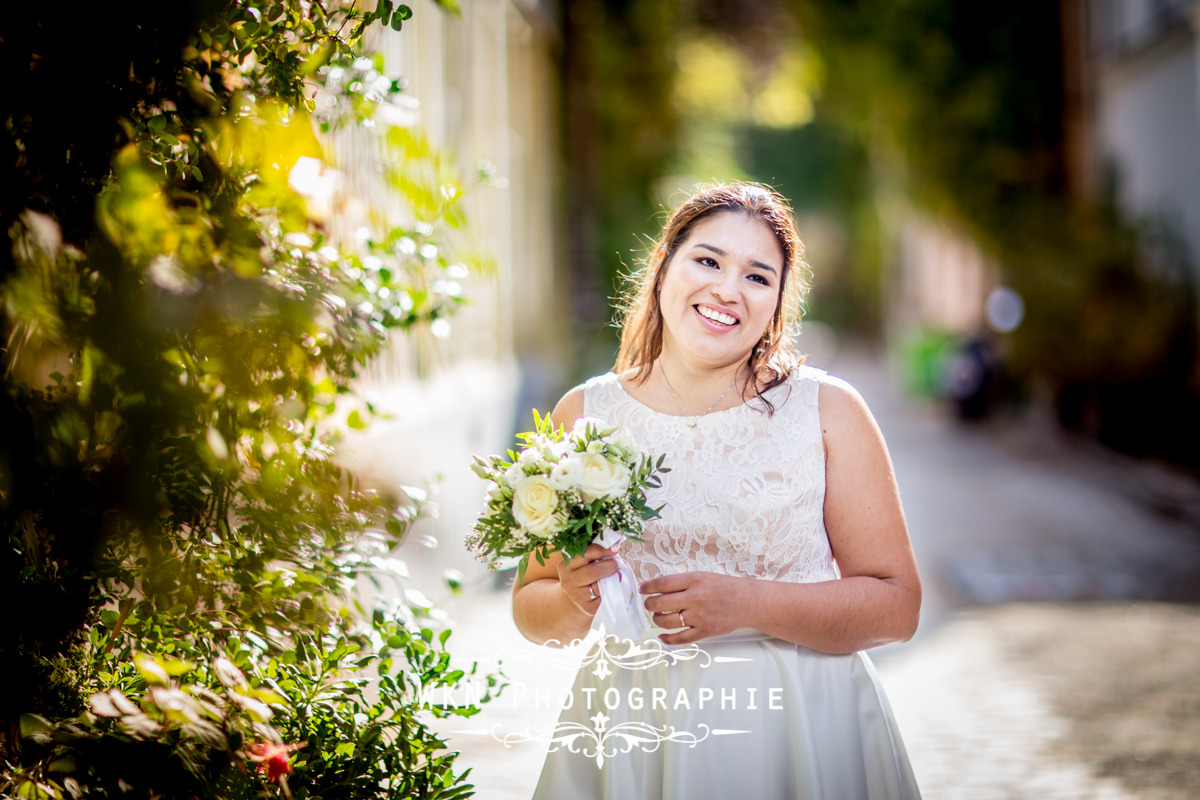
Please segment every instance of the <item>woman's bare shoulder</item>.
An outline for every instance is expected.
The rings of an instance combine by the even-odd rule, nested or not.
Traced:
[[[551,420],[557,426],[562,426],[570,430],[574,425],[575,421],[585,415],[585,384],[580,384],[568,391],[559,401],[551,413]]]
[[[865,402],[858,391],[847,381],[839,377],[822,372],[819,376],[819,402],[823,405],[827,403],[832,405],[851,404],[862,404],[865,408]]]
[[[863,397],[851,384],[841,378],[826,374],[821,374],[818,393],[818,407],[822,432],[828,445],[829,437],[861,434],[878,435],[878,427]]]

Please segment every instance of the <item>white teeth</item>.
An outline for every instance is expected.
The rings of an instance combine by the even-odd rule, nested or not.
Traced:
[[[718,312],[703,306],[696,306],[699,313],[709,319],[727,325],[732,325],[737,323],[737,319],[732,316]]]

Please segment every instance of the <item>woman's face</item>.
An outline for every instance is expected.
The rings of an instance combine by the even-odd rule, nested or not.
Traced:
[[[679,348],[681,353],[715,366],[723,366],[745,360],[770,323],[779,301],[784,255],[778,240],[766,223],[745,213],[726,211],[707,218],[696,225],[666,266],[660,285],[660,305],[664,323],[664,349]]]

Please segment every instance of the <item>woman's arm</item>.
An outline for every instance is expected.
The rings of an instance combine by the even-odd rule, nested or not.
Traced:
[[[683,644],[746,626],[825,653],[846,653],[910,639],[917,627],[922,592],[892,467],[881,432],[861,397],[847,384],[837,379],[822,383],[819,395],[819,411],[826,452],[826,490],[824,516],[832,550],[842,576],[840,580],[803,584],[725,576],[709,573],[687,573],[656,578],[642,585],[643,593],[656,595],[646,600],[646,608],[659,614],[656,620],[665,627],[678,627],[678,610],[682,609],[689,629],[660,637],[668,644]]]
[[[615,549],[607,549],[591,544],[583,556],[565,563],[560,552],[552,554],[543,565],[529,557],[524,580],[515,580],[513,590],[513,615],[518,628],[527,639],[539,644],[555,641],[564,646],[587,635],[593,618],[601,603],[592,599],[591,585],[616,572]],[[583,386],[567,392],[551,414],[552,423],[571,429],[577,419],[584,415]]]

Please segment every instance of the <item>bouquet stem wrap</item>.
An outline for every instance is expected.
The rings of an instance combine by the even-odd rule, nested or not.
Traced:
[[[617,554],[615,560],[618,566],[617,572],[600,580],[598,586],[601,602],[592,622],[592,627],[621,640],[641,641],[645,635],[645,620],[637,582],[629,564]],[[592,541],[606,548],[613,548],[627,537],[622,533],[609,528]]]

